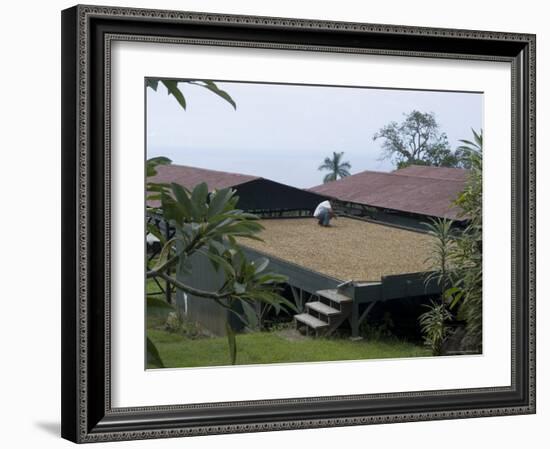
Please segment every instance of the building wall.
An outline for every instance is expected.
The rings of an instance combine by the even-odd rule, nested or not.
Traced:
[[[301,210],[313,212],[317,205],[328,198],[318,194],[265,179],[258,179],[235,187],[239,198],[238,207],[248,211],[296,211]]]
[[[197,322],[202,329],[214,335],[221,336],[226,335],[226,322],[228,318],[232,326],[236,331],[243,327],[241,322],[233,315],[212,300],[184,293],[178,289],[176,296],[176,303],[179,309],[186,318],[192,321]],[[192,287],[208,291],[214,291],[220,288],[224,281],[223,271],[216,271],[207,257],[200,254],[195,254],[189,258],[189,262],[192,267],[192,273],[185,273],[181,265],[177,267],[178,272],[177,277],[180,281]]]

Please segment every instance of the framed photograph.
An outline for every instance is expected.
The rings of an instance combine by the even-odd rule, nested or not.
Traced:
[[[535,413],[535,35],[524,34],[77,5],[62,12],[62,436],[75,442],[126,440]]]

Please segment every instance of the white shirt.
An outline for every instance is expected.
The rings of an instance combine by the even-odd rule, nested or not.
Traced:
[[[321,213],[324,210],[331,210],[332,208],[330,202],[327,200],[325,200],[318,205],[315,210],[313,216],[317,218]]]

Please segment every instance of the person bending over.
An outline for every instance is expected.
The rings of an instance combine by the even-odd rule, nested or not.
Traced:
[[[328,227],[330,224],[330,220],[336,216],[332,208],[331,203],[327,200],[326,200],[317,205],[313,215],[318,220],[318,224],[322,226]]]

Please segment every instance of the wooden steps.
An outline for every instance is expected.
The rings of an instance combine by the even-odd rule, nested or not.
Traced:
[[[316,292],[316,294],[323,298],[329,299],[331,301],[339,304],[343,303],[347,303],[352,301],[352,298],[343,294],[336,289],[331,289],[327,290],[320,290]]]
[[[328,326],[328,323],[319,319],[314,317],[311,315],[307,313],[303,313],[301,314],[295,315],[295,319],[315,330],[320,330],[318,329],[324,328]]]
[[[322,302],[318,301],[312,301],[314,302],[309,302],[305,304],[306,308],[312,310],[321,314],[329,316],[342,313],[340,311],[340,310],[333,308],[326,304]]]
[[[315,335],[329,335],[337,329],[349,316],[351,312],[352,298],[335,289],[329,289],[325,290],[319,290],[315,293],[319,300],[305,303],[306,312],[294,316],[296,324],[298,330],[303,330],[308,336],[311,331]]]

